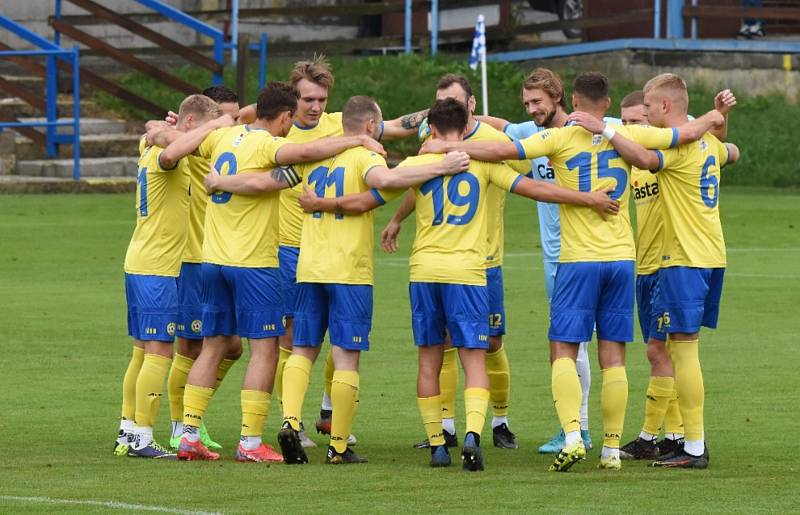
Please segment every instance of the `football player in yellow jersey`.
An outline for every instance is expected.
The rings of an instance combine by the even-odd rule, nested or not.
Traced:
[[[602,213],[616,213],[619,203],[607,195],[610,189],[588,193],[578,192],[526,178],[505,165],[471,161],[469,171],[452,176],[435,178],[415,187],[417,231],[410,262],[410,294],[414,339],[419,351],[419,368],[417,386],[418,403],[431,448],[431,467],[449,466],[451,462],[442,432],[442,416],[439,380],[446,331],[450,336],[452,345],[457,348],[465,373],[466,434],[462,451],[463,468],[472,471],[483,470],[480,437],[489,400],[489,380],[486,373],[486,353],[489,335],[489,307],[485,261],[488,247],[486,211],[492,208],[487,199],[487,187],[492,184],[530,198],[554,202],[568,202],[593,208]],[[435,102],[429,113],[432,141],[460,142],[466,134],[469,115],[466,106],[458,100],[450,98]],[[406,159],[398,168],[438,162],[444,158],[440,155],[422,155]],[[351,197],[357,199],[359,194],[337,199],[337,206],[346,210]]]
[[[657,176],[650,171],[631,167],[631,187],[637,217],[637,259],[636,298],[638,317],[643,338],[647,346],[647,356],[651,366],[646,398],[643,428],[637,438],[620,448],[620,459],[652,459],[671,453],[683,444],[683,425],[679,410],[672,366],[666,347],[666,336],[655,324],[651,311],[661,253],[661,242],[663,234],[663,218]],[[622,123],[626,125],[648,125],[643,92],[639,90],[626,95],[620,103]],[[655,442],[663,423],[666,437],[660,442]]]
[[[235,343],[233,336],[248,337],[251,353],[241,394],[242,410],[242,433],[237,452],[238,461],[282,461],[281,456],[262,442],[263,424],[270,403],[277,353],[277,336],[283,333],[283,313],[277,264],[277,192],[249,198],[225,192],[213,194],[207,207],[201,272],[203,283],[203,305],[202,326],[204,345],[189,374],[184,397],[184,432],[177,455],[182,459],[218,459],[219,455],[208,450],[199,440],[199,428],[213,393],[218,367]],[[382,152],[382,147],[369,137],[324,138],[311,144],[293,144],[280,137],[288,133],[297,103],[297,92],[292,86],[272,82],[259,97],[256,123],[213,132],[203,139],[187,135],[176,140],[169,147],[180,151],[197,149],[198,154],[229,175],[254,173],[275,168],[272,173],[275,190],[295,184],[299,179],[292,169],[278,169],[278,165],[317,160],[333,155],[353,146],[364,145]]]
[[[510,367],[503,341],[506,324],[502,268],[504,241],[504,212],[506,191],[490,184],[487,194],[487,202],[495,208],[488,211],[489,220],[488,224],[487,283],[490,309],[489,350],[487,354],[487,371],[490,381],[490,391],[493,414],[492,423],[493,443],[496,447],[514,449],[518,447],[515,436],[509,427],[507,418],[510,396]],[[436,99],[454,98],[466,106],[470,115],[465,140],[474,141],[510,141],[509,137],[489,125],[480,122],[473,116],[476,103],[469,80],[461,74],[446,74],[437,82]],[[440,380],[444,435],[449,447],[458,446],[455,425],[455,400],[458,383],[458,369],[455,350],[447,340]],[[413,191],[409,191],[395,214],[382,233],[382,241],[385,249],[391,250],[397,246],[396,240],[402,221],[414,211],[416,200]],[[528,173],[531,169],[528,161],[510,161],[511,166],[520,173]],[[424,120],[419,132],[420,139],[424,140],[430,137],[430,129]],[[415,444],[414,448],[429,448],[427,439]]]
[[[708,453],[705,445],[703,419],[704,389],[698,351],[700,326],[716,328],[726,259],[718,205],[721,168],[738,160],[739,150],[735,145],[722,142],[711,134],[706,134],[698,141],[665,152],[651,151],[623,137],[613,140],[616,149],[628,160],[640,168],[658,170],[664,220],[664,232],[655,298],[653,302],[655,312],[660,314],[658,321],[661,330],[667,334],[667,347],[674,369],[679,406],[685,429],[684,448],[653,463],[655,467],[706,468],[708,464]],[[668,127],[684,123],[688,112],[688,95],[685,81],[673,74],[662,74],[650,80],[644,87],[644,101],[650,124]],[[725,113],[735,104],[735,100],[718,105]]]
[[[119,437],[115,444],[115,454],[149,458],[175,458],[175,454],[167,450],[153,440],[153,428],[172,354],[172,343],[175,335],[178,306],[177,280],[187,234],[189,177],[181,163],[188,152],[177,152],[146,144],[144,137],[140,146],[141,155],[138,164],[136,203],[137,223],[125,257],[125,277],[128,308],[128,331],[134,340],[134,351],[123,381],[123,407]],[[210,98],[200,95],[191,95],[182,102],[179,111],[178,130],[205,136],[216,128],[232,124],[231,117],[220,117],[219,107]]]
[[[286,139],[296,143],[304,143],[328,136],[339,136],[343,134],[342,113],[326,113],[329,92],[335,81],[328,62],[322,56],[310,60],[296,62],[290,75],[290,82],[298,89],[300,96],[293,124]],[[294,310],[297,298],[297,267],[303,218],[303,213],[297,202],[302,190],[302,184],[293,188],[282,190],[280,196],[280,238],[279,259],[287,325],[286,334],[280,338],[280,355],[276,373],[276,387],[281,392],[284,367],[292,351]],[[320,415],[316,423],[317,431],[330,435],[331,415],[331,392],[333,372],[332,356],[330,352],[325,362],[325,380]],[[306,434],[301,422],[300,440],[305,447],[311,447],[316,445]],[[354,444],[356,438],[350,435],[349,440]]]
[[[663,234],[663,217],[658,185],[658,177],[650,171],[632,167],[632,193],[637,213],[637,264],[636,297],[640,326],[644,340],[647,345],[647,356],[651,366],[647,395],[643,428],[636,439],[621,447],[620,452],[621,459],[653,459],[671,454],[683,446],[684,430],[679,408],[672,364],[666,346],[666,334],[658,328],[658,314],[652,312],[652,301],[656,288]],[[643,92],[639,90],[628,94],[621,102],[621,116],[623,124],[648,125]],[[715,95],[715,108],[726,112],[725,105],[735,105],[735,98],[728,89]],[[727,127],[727,123],[713,133],[724,139]],[[666,437],[659,442],[655,442],[663,424]]]
[[[179,311],[176,331],[177,343],[167,382],[170,408],[171,428],[170,448],[177,449],[183,432],[183,398],[186,379],[194,361],[199,355],[203,341],[201,332],[202,304],[201,292],[202,288],[200,273],[202,257],[203,226],[208,197],[205,193],[203,179],[208,172],[209,162],[191,153],[180,164],[186,167],[190,177],[189,200],[189,220],[187,240],[178,281],[178,293]],[[210,86],[201,93],[217,102],[223,114],[238,118],[240,108],[237,94],[225,86]],[[164,148],[183,133],[174,129],[170,122],[178,118],[171,112],[167,122],[147,123],[152,126],[147,135],[148,141]],[[221,363],[217,375],[217,388],[242,351],[240,341]],[[222,446],[212,440],[203,424],[200,428],[201,440],[209,449],[218,450]]]
[[[573,190],[588,192],[613,186],[612,198],[621,202],[621,215],[604,221],[589,211],[566,205],[560,206],[561,228],[561,249],[551,308],[550,329],[553,393],[556,407],[565,435],[565,445],[549,470],[564,471],[585,457],[586,451],[580,435],[579,413],[582,394],[575,363],[579,342],[590,340],[595,325],[598,337],[599,359],[603,377],[602,399],[604,425],[604,440],[600,468],[620,469],[619,444],[627,401],[627,379],[624,366],[625,343],[633,340],[633,299],[635,250],[628,212],[630,166],[622,160],[607,140],[615,137],[613,130],[606,130],[604,136],[594,135],[579,126],[544,130],[524,140],[511,143],[491,142],[460,142],[441,144],[432,140],[423,146],[423,151],[465,150],[475,159],[494,161],[505,159],[527,159],[547,155],[553,164],[558,184]],[[663,149],[698,138],[712,125],[722,123],[722,117],[714,111],[679,128],[659,129],[627,126],[618,128],[648,146]],[[573,113],[569,118],[589,118],[600,123],[610,105],[607,78],[598,72],[577,75],[573,87],[573,107],[587,113]]]
[[[327,113],[326,109],[330,91],[334,84],[334,78],[330,65],[322,54],[311,59],[296,62],[290,75],[290,82],[298,91],[300,96],[292,127],[287,136],[288,140],[294,143],[306,143],[324,137],[343,135],[342,113]],[[299,185],[294,188],[280,191],[280,235],[279,262],[286,319],[286,333],[279,338],[280,353],[276,374],[276,386],[279,395],[284,365],[291,353],[292,345],[294,307],[297,289],[296,270],[299,252],[303,213],[297,204],[303,187]],[[319,417],[316,422],[316,428],[319,433],[329,434],[332,419],[330,392],[333,369],[332,357],[329,351],[325,364],[325,385]],[[414,133],[418,122],[414,115],[387,122],[385,132],[382,121],[377,139],[402,137]],[[244,122],[255,120],[255,105],[241,109],[241,117]],[[311,447],[316,445],[301,429],[300,438],[304,446]],[[355,436],[349,435],[349,443],[355,444]]]
[[[298,272],[298,295],[295,339],[292,353],[285,366],[283,392],[284,424],[279,436],[285,462],[289,464],[307,463],[307,458],[299,438],[302,405],[308,385],[310,369],[318,354],[326,331],[330,328],[335,370],[333,374],[331,439],[326,463],[358,463],[364,461],[347,446],[358,395],[358,357],[360,350],[368,350],[372,313],[372,294],[373,224],[371,212],[360,216],[327,215],[317,212],[304,216]],[[323,198],[327,193],[334,204],[344,195],[363,192],[376,202],[372,207],[385,202],[379,191],[370,188],[406,188],[446,173],[451,174],[463,171],[470,162],[465,153],[453,153],[443,161],[415,168],[407,167],[401,173],[388,170],[382,156],[358,146],[321,162],[305,164],[296,168],[306,187],[313,186]],[[345,135],[365,135],[378,136],[382,120],[381,112],[375,101],[369,97],[357,96],[348,100],[343,109]],[[266,174],[252,174],[248,176],[221,176],[213,172],[206,179],[207,188],[251,195],[274,189],[271,179]],[[399,190],[389,194],[398,195],[403,191]],[[351,213],[359,215],[365,211]]]

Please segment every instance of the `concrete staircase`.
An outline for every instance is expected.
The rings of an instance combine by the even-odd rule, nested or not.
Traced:
[[[138,156],[138,144],[141,130],[124,120],[107,117],[93,101],[81,99],[81,138],[81,177],[86,179],[115,178],[127,181],[135,181]],[[47,158],[43,147],[31,140],[12,131],[3,136],[6,141],[3,153],[10,151],[15,157],[15,162],[0,168],[0,174],[10,174],[9,181],[15,176],[22,180],[34,180],[38,178],[54,178],[71,179],[73,175],[72,145],[59,145],[59,155],[53,159]],[[0,98],[0,118],[12,118],[21,121],[45,121],[41,112],[17,97]],[[70,121],[73,107],[72,95],[59,95],[58,114],[66,121]],[[31,91],[43,91],[42,79],[37,77],[19,77],[15,79]],[[58,127],[58,133],[71,134],[71,127]],[[13,144],[8,140],[13,133]],[[45,132],[43,126],[36,131]]]

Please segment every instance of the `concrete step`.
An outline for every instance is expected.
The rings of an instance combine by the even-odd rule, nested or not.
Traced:
[[[80,124],[81,135],[125,133],[127,126],[125,121],[120,119],[114,120],[102,118],[81,117]],[[20,117],[19,120],[23,122],[41,122],[46,121],[46,118],[40,117]],[[58,133],[63,134],[72,134],[72,128],[68,126],[58,127]],[[63,118],[62,121],[68,122],[72,122],[73,118]],[[35,129],[44,132],[45,127],[39,127]]]
[[[81,159],[81,177],[85,178],[96,177],[136,177],[138,157],[98,157]],[[29,160],[17,162],[14,175],[21,176],[52,177],[69,178],[73,176],[73,159],[55,159],[53,160]]]
[[[2,78],[11,82],[18,86],[23,87],[38,94],[45,95],[45,90],[44,80],[42,77],[34,76],[29,76],[6,74],[2,74]]]
[[[136,192],[136,177],[129,177],[95,178],[89,177],[76,181],[71,178],[34,177],[30,176],[10,175],[5,176],[0,175],[0,194],[63,193],[125,193]]]
[[[81,158],[104,157],[114,157],[137,156],[140,135],[123,133],[81,135]],[[34,160],[47,158],[44,149],[27,138],[17,137],[15,141],[15,152],[18,160]],[[72,145],[60,145],[59,150],[59,157],[69,159],[72,155]]]
[[[21,116],[30,117],[41,116],[43,113],[21,99],[14,97],[8,97],[6,98],[0,98],[0,117],[11,117],[16,118]],[[72,116],[73,103],[71,96],[68,98],[59,98],[57,102],[57,108],[60,116]],[[81,115],[84,116],[92,113],[96,113],[99,108],[93,101],[82,99],[80,103],[81,107]]]

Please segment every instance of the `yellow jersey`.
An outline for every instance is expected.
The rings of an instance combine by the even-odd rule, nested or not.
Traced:
[[[631,188],[637,215],[637,238],[636,247],[637,275],[647,275],[657,272],[660,266],[662,240],[664,223],[659,188],[658,177],[650,171],[631,167]]]
[[[205,193],[204,178],[209,172],[209,161],[196,155],[188,155],[182,162],[190,179],[189,196],[189,212],[187,240],[182,259],[183,262],[194,263],[202,263],[202,249],[204,229],[204,224],[206,207],[209,201],[209,196]]]
[[[301,248],[297,268],[297,282],[352,284],[373,284],[374,236],[374,215],[372,211],[356,215],[346,215],[320,212],[304,213],[302,224]],[[366,176],[373,167],[387,165],[383,157],[362,147],[353,147],[329,159],[300,167],[297,171],[303,174],[303,184],[314,190],[318,197],[332,198],[361,193],[371,189],[366,182]]]
[[[699,140],[659,154],[660,158],[659,184],[664,213],[664,233],[660,267],[684,266],[702,268],[721,268],[726,266],[726,253],[718,206],[721,169],[728,163],[729,155],[727,147],[714,136],[707,133]]]
[[[502,163],[490,163],[472,160],[468,171],[451,176],[439,176],[413,188],[416,200],[416,235],[410,259],[410,281],[415,282],[428,282],[479,285],[486,285],[486,259],[488,247],[487,228],[487,210],[496,208],[488,204],[488,189],[492,184],[504,191],[509,191],[524,177]],[[398,172],[402,166],[424,165],[442,160],[444,156],[440,154],[427,154],[408,158],[398,165]]]
[[[180,271],[181,259],[186,241],[189,203],[189,179],[181,160],[173,170],[162,170],[158,160],[162,147],[139,145],[142,150],[138,163],[136,195],[136,226],[127,250],[124,266],[125,273],[177,277]]]
[[[487,228],[488,248],[486,262],[486,268],[502,266],[504,247],[504,211],[507,192],[490,183],[486,196],[488,205],[493,207],[487,208],[488,224]],[[473,130],[464,137],[464,141],[500,141],[507,142],[512,140],[509,136],[488,124],[477,121]],[[528,174],[531,170],[530,161],[520,160],[512,160],[504,162],[520,174]],[[424,140],[428,139],[431,133],[426,118],[423,122],[419,131],[419,136]]]
[[[487,228],[488,248],[486,260],[486,267],[491,268],[503,265],[504,239],[504,213],[507,191],[493,184],[489,184],[486,194],[488,224]],[[463,139],[467,141],[502,141],[507,142],[512,140],[506,134],[478,121],[474,130]],[[522,174],[527,174],[531,168],[530,161],[513,160],[504,162],[516,171]]]
[[[202,250],[203,262],[232,266],[256,268],[278,267],[278,192],[271,192],[258,195],[238,195],[228,192],[215,192],[206,207],[205,232]],[[198,154],[203,158],[210,161],[221,174],[265,173],[278,166],[275,156],[280,147],[288,142],[283,138],[275,137],[265,130],[251,128],[247,124],[218,129],[209,134],[199,147]]]
[[[282,190],[280,194],[280,212],[279,237],[280,245],[296,247],[300,247],[301,239],[302,224],[304,217],[303,209],[299,206],[298,200],[302,193],[302,185],[299,184],[293,188]],[[303,127],[295,123],[286,137],[290,142],[300,144],[310,142],[325,137],[339,136],[343,135],[342,118],[342,112],[335,113],[323,113],[316,126],[310,127]]]
[[[620,202],[619,214],[605,219],[589,207],[560,204],[561,241],[559,262],[594,262],[628,260],[635,261],[636,253],[629,214],[629,189],[630,165],[624,161],[610,143],[602,135],[595,135],[578,126],[547,129],[523,140],[515,141],[520,158],[530,159],[548,155],[555,171],[556,184],[580,192],[591,192],[613,186],[611,197]],[[614,127],[622,135],[648,148],[665,149],[675,145],[677,141],[677,129],[663,129],[631,125]]]

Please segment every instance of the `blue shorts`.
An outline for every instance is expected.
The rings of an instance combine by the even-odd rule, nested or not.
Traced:
[[[555,279],[557,272],[559,263],[551,261],[543,261],[545,280],[545,284],[548,302],[552,302],[554,287]]]
[[[300,249],[296,247],[286,246],[279,246],[278,257],[281,282],[281,292],[284,309],[284,315],[288,318],[293,318],[297,299],[297,291],[296,272]]]
[[[331,344],[348,350],[365,351],[369,349],[369,336],[371,328],[373,305],[373,286],[366,285],[308,283],[297,283],[297,301],[295,313],[293,333],[293,345],[303,347],[316,347],[322,344],[327,330],[329,330]]]
[[[560,263],[557,270],[551,307],[549,340],[570,343],[578,343],[591,340],[593,329],[596,325],[598,339],[621,342],[629,342],[633,340],[634,279],[635,271],[635,261],[612,261],[608,262],[588,262]]]
[[[176,321],[178,312],[177,278],[162,276],[133,274],[125,273],[125,285],[128,314],[128,334],[135,339],[143,341],[159,341],[173,343],[176,330]]]
[[[180,274],[177,281],[178,295],[178,312],[176,336],[192,340],[202,340],[202,287],[201,264],[184,262],[181,266]]]
[[[697,333],[701,326],[716,328],[718,319],[724,272],[725,268],[695,268],[679,266],[660,269],[658,276],[658,288],[654,305],[656,311],[662,319],[663,331],[667,333]]]
[[[658,289],[657,271],[653,273],[642,275],[637,275],[636,282],[636,298],[639,322],[644,343],[647,343],[650,338],[662,341],[666,341],[666,335],[661,329],[658,319],[660,315],[654,311],[654,302]]]
[[[409,288],[412,316],[412,326],[414,339],[416,346],[426,346],[443,344],[446,330],[450,335],[453,348],[488,349],[489,322],[488,324],[488,294],[486,286],[440,283],[410,282]]]
[[[251,339],[276,337],[286,333],[283,318],[283,305],[280,292],[280,276],[277,268],[249,268],[203,263],[201,270],[203,290],[202,336],[228,336],[237,334]]]
[[[504,293],[502,267],[498,266],[487,269],[486,273],[487,277],[487,287],[489,307],[489,336],[500,336],[505,334],[505,324]]]

